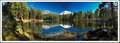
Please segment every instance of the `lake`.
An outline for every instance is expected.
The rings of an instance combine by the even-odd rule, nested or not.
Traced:
[[[8,33],[10,33],[8,37],[8,40],[21,40],[25,41],[25,40],[40,41],[72,41],[76,40],[76,41],[80,40],[78,41],[83,40],[83,41],[86,40],[84,41],[89,40],[87,41],[96,40],[117,40],[117,30],[112,28],[112,24],[109,22],[92,21],[87,22],[89,21],[44,21],[42,22],[26,22],[28,23],[17,22],[16,29],[17,30],[11,30],[16,33],[12,33],[11,31],[3,31],[3,34]],[[11,38],[15,37],[15,39],[13,39]],[[16,37],[17,35],[17,39]]]

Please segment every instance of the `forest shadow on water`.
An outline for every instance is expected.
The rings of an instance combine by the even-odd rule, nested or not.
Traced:
[[[16,29],[15,30],[11,29],[13,30],[7,29],[9,30],[5,30],[1,31],[3,32],[3,40],[11,40],[9,41],[14,40],[12,41],[16,40],[15,41],[19,40],[23,41],[21,40],[26,41],[24,40],[28,41],[27,40],[31,41],[29,40],[36,41],[49,41],[47,40],[52,41],[70,41],[77,40],[75,41],[80,40],[84,40],[82,41],[90,40],[88,41],[93,40],[95,41],[100,40],[108,40],[106,41],[110,40],[109,41],[113,40],[117,40],[117,29],[113,29],[112,24],[110,22],[94,21],[45,21],[41,22],[27,22],[25,23],[21,22],[17,22],[17,24],[15,26]]]

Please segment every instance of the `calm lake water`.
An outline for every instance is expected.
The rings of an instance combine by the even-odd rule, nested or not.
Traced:
[[[17,29],[13,31],[18,32],[15,34],[19,34],[17,36],[21,38],[20,40],[33,40],[33,41],[35,40],[40,41],[44,40],[44,41],[48,40],[49,41],[53,40],[51,41],[57,41],[55,40],[60,41],[64,41],[68,40],[66,41],[81,40],[117,40],[117,34],[118,33],[113,31],[118,31],[117,30],[111,31],[112,30],[113,30],[112,25],[111,23],[107,22],[99,22],[93,21],[95,22],[90,21],[92,22],[78,21],[71,22],[69,21],[46,21],[42,22],[30,22],[24,23],[18,22],[16,27]],[[113,32],[111,34],[108,34],[109,32],[109,31]],[[13,40],[17,40],[20,38],[17,38]],[[4,34],[4,31],[3,32]],[[113,33],[114,32],[114,35]]]

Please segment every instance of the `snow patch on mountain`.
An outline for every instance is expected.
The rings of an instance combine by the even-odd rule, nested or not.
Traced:
[[[73,13],[69,11],[65,11],[59,14],[62,15],[72,14]]]

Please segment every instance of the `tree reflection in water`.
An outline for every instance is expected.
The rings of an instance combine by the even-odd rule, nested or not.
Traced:
[[[112,24],[108,22],[101,22],[93,21],[95,22],[81,21],[71,21],[73,22],[67,21],[46,21],[42,22],[31,22],[33,23],[29,22],[25,23],[19,22],[17,24],[15,30],[4,30],[3,33],[3,40],[11,40],[9,41],[14,40],[25,40],[23,41],[27,40],[38,41],[42,40],[40,41],[45,40],[70,40],[68,41],[73,40],[117,40],[117,30],[112,28]],[[12,32],[13,31],[15,32]]]

